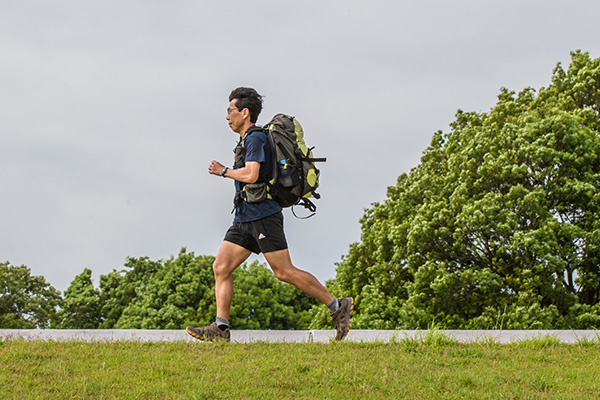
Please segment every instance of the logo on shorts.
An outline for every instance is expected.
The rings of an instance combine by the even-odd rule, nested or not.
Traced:
[[[266,238],[266,236],[262,233],[260,233],[258,237],[259,240]]]

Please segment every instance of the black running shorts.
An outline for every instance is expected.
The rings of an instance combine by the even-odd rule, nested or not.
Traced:
[[[246,222],[234,222],[227,232],[225,236],[224,240],[238,245],[257,254],[283,250],[288,248],[283,227],[283,215],[281,211],[256,221]]]

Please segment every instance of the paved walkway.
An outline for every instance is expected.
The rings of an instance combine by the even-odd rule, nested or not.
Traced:
[[[532,338],[542,338],[549,336],[558,339],[563,343],[577,343],[583,340],[600,342],[600,332],[587,330],[447,330],[427,331],[409,330],[405,331],[383,330],[351,330],[346,341],[369,342],[377,341],[385,343],[405,339],[423,339],[430,335],[444,335],[463,343],[489,341],[500,343],[513,343]],[[183,330],[132,330],[128,329],[118,330],[56,330],[52,329],[40,330],[20,330],[0,329],[0,340],[15,339],[57,341],[106,341],[110,342],[121,341],[157,342],[164,341],[195,341]],[[242,343],[255,342],[328,342],[334,338],[335,332],[331,330],[276,331],[232,330],[231,335],[232,342]]]

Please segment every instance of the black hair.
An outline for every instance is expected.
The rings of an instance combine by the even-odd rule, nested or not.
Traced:
[[[255,124],[262,110],[263,96],[259,95],[255,89],[251,88],[244,87],[240,87],[233,90],[229,96],[230,103],[232,100],[237,99],[235,105],[241,112],[244,108],[248,108],[250,115],[250,121]]]

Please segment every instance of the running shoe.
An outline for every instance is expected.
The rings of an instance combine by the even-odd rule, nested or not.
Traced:
[[[205,327],[196,328],[189,326],[186,328],[186,332],[198,340],[216,342],[221,341],[230,342],[230,329],[221,330],[214,321],[213,323]]]
[[[339,303],[339,307],[338,310],[330,314],[335,324],[336,331],[336,335],[335,339],[339,341],[344,339],[347,335],[350,329],[351,323],[351,315],[353,311],[354,304],[352,296],[344,298],[338,299]]]

